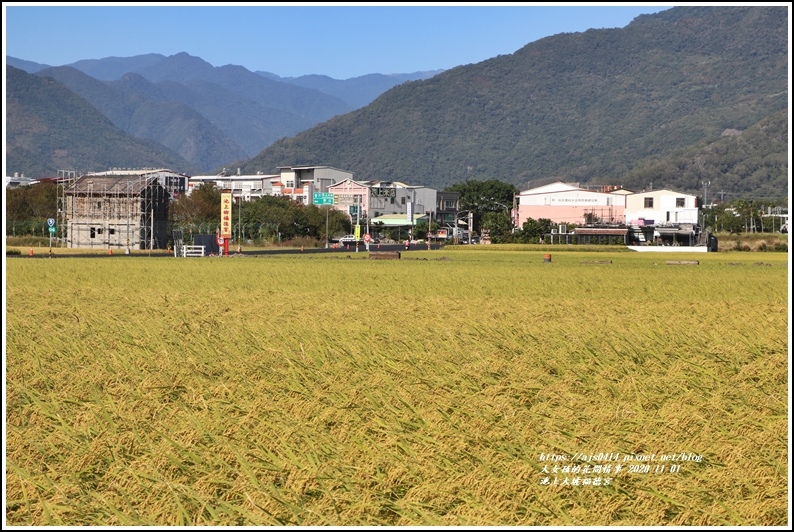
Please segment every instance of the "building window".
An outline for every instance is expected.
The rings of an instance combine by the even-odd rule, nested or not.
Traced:
[[[644,199],[644,208],[649,209],[653,208],[653,198],[651,197],[647,197],[645,198]]]
[[[684,208],[685,206],[685,198],[681,197],[682,198],[676,198],[676,208]]]
[[[406,204],[406,197],[403,196],[401,199],[401,204],[404,205]]]
[[[90,230],[90,238],[95,238],[96,234],[95,228],[91,227]]]
[[[110,235],[114,235],[115,233],[115,228],[109,228],[109,233]]]
[[[445,200],[444,203],[444,210],[454,210],[455,208],[455,201],[453,200]]]

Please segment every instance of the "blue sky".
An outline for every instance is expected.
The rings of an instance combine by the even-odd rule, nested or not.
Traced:
[[[268,71],[284,77],[321,73],[340,80],[372,73],[406,73],[450,68],[475,63],[503,54],[510,54],[529,43],[553,34],[585,31],[591,28],[617,28],[626,26],[635,16],[667,10],[672,5],[656,3],[614,4],[555,3],[451,4],[413,3],[328,4],[308,3],[210,3],[178,4],[168,3],[44,4],[4,2],[4,55],[57,67],[81,60],[157,53],[167,56],[182,52],[202,58],[214,66],[236,64],[253,71]]]

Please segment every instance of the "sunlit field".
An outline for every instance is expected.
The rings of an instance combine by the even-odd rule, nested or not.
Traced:
[[[10,525],[302,525],[502,525],[786,525],[788,510],[788,253],[739,252],[701,253],[554,252],[546,263],[545,252],[480,248],[405,252],[400,260],[368,260],[367,253],[189,258],[6,258],[6,523]]]

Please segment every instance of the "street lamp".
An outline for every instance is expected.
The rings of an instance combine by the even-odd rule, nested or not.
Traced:
[[[491,203],[504,209],[504,213],[508,216],[510,228],[510,232],[513,233],[514,231],[514,220],[513,215],[510,211],[511,207],[495,200],[491,199]]]
[[[464,210],[462,211],[457,211],[455,214],[455,243],[457,244],[458,237],[459,231],[458,229],[459,215],[463,213],[468,213],[468,221],[469,243],[471,240],[471,233],[473,226],[473,210]]]

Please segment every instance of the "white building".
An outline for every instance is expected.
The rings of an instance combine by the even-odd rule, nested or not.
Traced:
[[[626,196],[625,218],[628,225],[660,225],[670,223],[687,223],[698,224],[700,202],[698,197],[664,189],[651,191],[634,193]]]
[[[700,199],[696,196],[681,193],[667,189],[661,189],[634,193],[626,196],[626,205],[625,214],[629,231],[628,239],[631,244],[646,245],[652,243],[659,245],[686,246],[704,245],[705,236],[699,223],[700,217]]]
[[[30,178],[27,178],[22,174],[15,172],[13,177],[11,176],[5,176],[5,186],[8,187],[29,186],[38,182],[38,180]]]
[[[286,196],[305,205],[313,204],[313,192],[327,192],[331,184],[348,179],[352,179],[353,173],[326,166],[310,166],[304,165],[279,167],[279,174],[269,174],[259,173],[252,175],[241,175],[239,168],[237,175],[228,174],[225,170],[217,175],[192,176],[189,181],[188,188],[188,194],[196,187],[203,183],[211,183],[223,190],[231,190],[234,200],[241,198],[246,201],[265,196]]]
[[[205,183],[213,184],[222,190],[231,190],[235,199],[242,197],[243,200],[249,201],[260,197],[274,195],[273,182],[279,180],[279,175],[267,175],[263,174],[247,175],[229,175],[224,172],[217,175],[208,175],[190,176],[188,183],[187,192],[188,196],[195,188]]]

